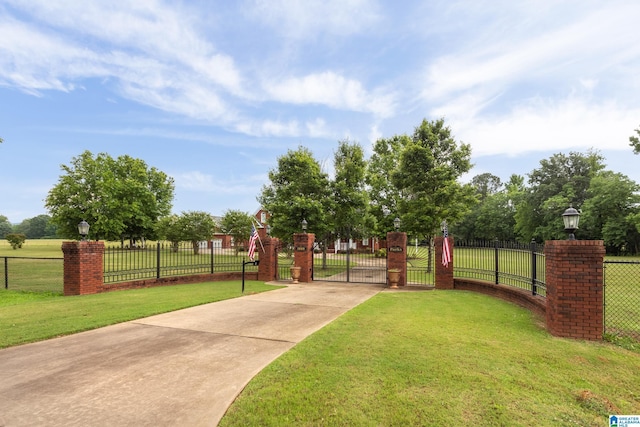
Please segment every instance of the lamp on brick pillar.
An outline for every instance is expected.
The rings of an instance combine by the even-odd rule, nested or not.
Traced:
[[[397,233],[400,229],[400,227],[401,221],[399,217],[396,217],[393,222],[394,224],[394,228]]]
[[[575,240],[574,232],[578,229],[580,214],[577,210],[571,206],[565,210],[562,216],[563,218],[564,226],[565,230],[568,234],[568,240]]]
[[[302,231],[304,233],[308,232],[307,231],[307,228],[308,224],[306,220],[307,219],[303,219],[301,223]]]
[[[78,225],[78,231],[81,237],[82,237],[82,241],[85,241],[89,231],[90,225],[83,219]]]

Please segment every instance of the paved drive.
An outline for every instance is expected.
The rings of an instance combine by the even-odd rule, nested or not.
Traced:
[[[283,289],[190,308],[56,339],[0,350],[0,427],[30,426],[215,426],[229,406],[254,375],[301,340],[383,289],[380,285],[315,282],[311,284],[289,285]]]

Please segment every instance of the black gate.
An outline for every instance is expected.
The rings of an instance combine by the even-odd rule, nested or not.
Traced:
[[[435,249],[430,241],[425,240],[420,242],[414,240],[413,246],[410,241],[406,248],[407,258],[407,285],[420,285],[433,286],[435,282]]]
[[[338,240],[325,246],[318,242],[314,245],[313,279],[317,281],[331,281],[342,282],[386,284],[387,270],[386,250],[378,250],[378,241],[374,239],[363,239],[361,240]]]

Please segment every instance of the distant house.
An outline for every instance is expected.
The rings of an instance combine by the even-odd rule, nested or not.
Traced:
[[[213,248],[228,249],[232,248],[234,244],[232,236],[221,232],[218,232],[213,235],[211,244]],[[253,216],[257,222],[257,227],[258,231],[263,238],[266,233],[266,225],[271,215],[265,209],[261,208],[255,212]],[[222,217],[214,217],[214,219],[218,225],[221,223]]]

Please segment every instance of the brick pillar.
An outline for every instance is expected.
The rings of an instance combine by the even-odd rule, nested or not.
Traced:
[[[64,280],[64,296],[77,295],[94,294],[101,290],[103,283],[103,265],[104,245],[102,242],[90,241],[82,241],[80,242],[63,242],[62,247],[64,258],[63,274]]]
[[[301,270],[299,282],[303,283],[312,281],[313,255],[313,244],[315,240],[315,235],[311,233],[296,233],[294,236],[294,265],[302,268]]]
[[[264,252],[262,252],[260,247],[259,255],[258,280],[267,282],[277,280],[278,262],[277,254],[276,250],[279,244],[279,240],[277,239],[266,236],[261,240],[264,248]]]
[[[546,292],[546,318],[547,328],[552,335],[556,336],[592,340],[601,340],[604,332],[603,319],[603,261],[605,253],[605,249],[602,241],[573,240],[557,240],[545,242]]]
[[[405,286],[407,282],[407,257],[406,253],[407,247],[407,235],[403,232],[388,232],[386,240],[387,254],[387,269],[400,269],[400,277],[398,286]],[[390,286],[390,285],[387,273],[387,285]]]
[[[444,236],[440,236],[435,238],[435,285],[436,289],[454,289],[453,269],[454,247],[454,242],[452,237],[448,238],[451,256],[451,262],[449,262],[448,266],[443,266],[442,259]]]

